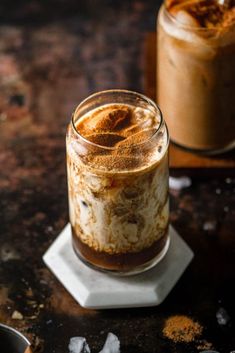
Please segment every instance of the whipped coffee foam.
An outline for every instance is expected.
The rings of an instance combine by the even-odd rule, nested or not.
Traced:
[[[147,109],[128,105],[108,104],[97,108],[86,114],[75,123],[76,130],[80,136],[76,136],[80,141],[80,146],[76,149],[79,156],[85,164],[93,169],[111,172],[125,172],[142,169],[149,167],[154,163],[160,161],[164,154],[167,147],[167,133],[164,126],[160,128],[161,118]],[[89,153],[85,150],[87,146]]]

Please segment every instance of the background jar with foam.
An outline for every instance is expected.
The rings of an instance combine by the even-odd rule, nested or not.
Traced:
[[[235,95],[235,6],[233,1],[228,8],[216,1],[193,1],[166,1],[161,7],[158,18],[157,33],[157,101],[161,108],[166,119],[172,141],[184,147],[211,154],[225,151],[233,148],[235,144],[235,107],[233,102]]]

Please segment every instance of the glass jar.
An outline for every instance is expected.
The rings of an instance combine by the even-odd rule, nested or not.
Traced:
[[[76,253],[81,260],[93,268],[115,274],[123,275],[139,273],[155,265],[166,254],[169,244],[168,226],[169,220],[168,173],[168,132],[160,110],[153,101],[142,95],[134,92],[122,90],[111,90],[97,93],[87,98],[76,108],[67,132],[67,160],[69,207],[73,246]]]
[[[235,106],[234,102],[235,94],[235,6],[225,7],[217,1],[174,1],[168,0],[162,6],[159,13],[157,31],[157,101],[161,108],[167,123],[172,141],[186,148],[211,154],[219,153],[231,149],[235,146]]]

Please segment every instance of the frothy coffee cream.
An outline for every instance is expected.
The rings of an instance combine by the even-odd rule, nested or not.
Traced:
[[[233,103],[235,92],[235,0],[229,0],[223,4],[218,0],[167,0],[160,10],[158,21],[158,74],[157,78],[158,86],[158,102],[166,119],[172,140],[184,146],[200,150],[215,151],[222,151],[234,147],[235,135],[235,107]]]
[[[219,0],[167,0],[166,3],[166,7],[169,13],[178,21],[184,25],[192,27],[203,28],[209,28],[218,29],[219,32],[224,29],[226,29],[230,26],[235,24],[235,1],[231,0],[226,3],[222,4]]]
[[[168,239],[168,223],[169,217],[168,194],[168,158],[167,154],[168,138],[165,125],[161,123],[160,117],[150,110],[145,108],[122,104],[108,104],[92,110],[75,120],[74,125],[69,127],[67,135],[67,149],[69,200],[70,219],[72,227],[74,247],[80,258],[92,265],[103,269],[124,272],[147,263],[160,254],[165,247]]]

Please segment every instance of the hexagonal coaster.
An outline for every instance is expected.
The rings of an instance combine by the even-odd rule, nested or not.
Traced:
[[[152,306],[160,304],[167,296],[191,261],[194,255],[190,248],[172,227],[169,228],[171,239],[169,249],[165,257],[153,268],[141,274],[127,277],[119,277],[96,271],[90,268],[80,261],[73,251],[71,239],[71,231],[69,223],[59,235],[44,255],[43,260],[59,280],[80,305],[87,308],[99,309],[114,308],[135,307]]]

